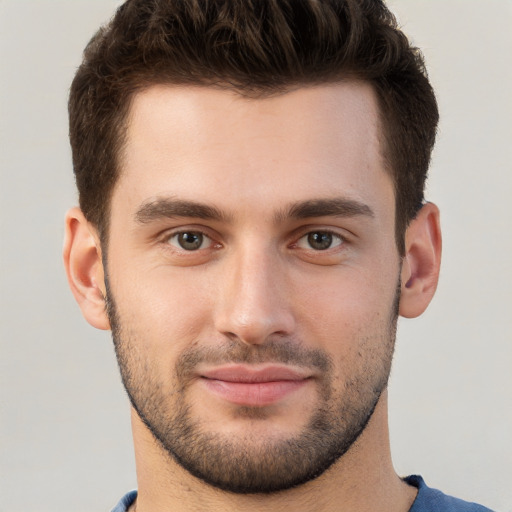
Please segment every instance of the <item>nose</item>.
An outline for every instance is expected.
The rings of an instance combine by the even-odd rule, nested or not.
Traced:
[[[263,250],[257,251],[248,249],[235,255],[226,262],[220,293],[216,306],[216,312],[215,321],[217,330],[228,337],[249,345],[255,345],[262,344],[272,336],[289,336],[294,332],[295,324],[287,281],[285,263],[277,254],[273,254],[271,250]]]

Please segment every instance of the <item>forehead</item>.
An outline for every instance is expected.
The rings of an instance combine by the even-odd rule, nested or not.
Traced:
[[[244,204],[258,204],[258,208],[263,208],[261,197],[270,208],[275,202],[293,202],[304,198],[347,195],[355,199],[370,200],[360,195],[378,196],[391,190],[391,180],[385,171],[381,151],[378,105],[371,85],[359,82],[345,82],[327,85],[304,87],[281,94],[263,98],[247,98],[235,92],[207,87],[153,86],[139,93],[134,97],[128,118],[126,141],[121,160],[121,174],[113,196],[113,208],[116,196],[120,194],[124,199],[139,202],[163,195],[171,195],[205,202],[220,201],[239,209]]]

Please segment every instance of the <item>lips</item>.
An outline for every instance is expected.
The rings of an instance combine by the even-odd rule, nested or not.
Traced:
[[[267,365],[258,367],[243,365],[230,365],[206,370],[200,373],[201,381],[209,392],[235,405],[255,407],[262,407],[278,402],[301,388],[309,382],[311,374],[303,370],[280,365]]]

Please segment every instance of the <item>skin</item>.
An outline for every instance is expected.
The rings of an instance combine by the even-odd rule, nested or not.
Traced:
[[[340,510],[409,510],[416,492],[401,481],[393,470],[388,442],[386,381],[393,348],[397,285],[400,289],[399,313],[410,318],[421,314],[432,298],[437,283],[441,247],[438,208],[427,203],[406,231],[406,255],[400,259],[394,236],[395,201],[392,182],[382,160],[378,108],[371,86],[351,82],[298,89],[264,99],[246,99],[233,92],[215,89],[154,86],[133,98],[121,175],[112,196],[107,265],[110,296],[116,301],[118,350],[126,381],[144,397],[150,376],[159,392],[161,415],[170,415],[183,400],[189,408],[189,415],[202,429],[245,447],[254,455],[268,442],[278,443],[298,437],[317,411],[325,390],[322,371],[313,367],[290,368],[308,373],[304,384],[271,403],[242,406],[212,392],[200,374],[222,363],[201,360],[183,382],[176,379],[176,365],[184,354],[208,349],[227,355],[230,347],[242,347],[246,354],[264,353],[277,339],[307,351],[316,351],[327,356],[333,368],[328,385],[335,404],[368,402],[371,387],[384,378],[384,389],[364,431],[346,452],[323,475],[293,489],[271,494],[232,494],[206,484],[175,462],[156,440],[134,409],[132,417],[139,489],[137,511],[179,510]],[[68,213],[64,256],[70,284],[86,319],[97,328],[111,328],[104,299],[107,293],[102,249],[97,233],[77,208]],[[178,233],[203,233],[203,241],[198,250],[183,250]],[[311,245],[310,233],[332,233],[332,243],[325,251]],[[336,199],[337,210],[327,209],[324,202]],[[311,208],[312,201],[324,201],[322,208]],[[211,210],[197,209],[198,202]]]

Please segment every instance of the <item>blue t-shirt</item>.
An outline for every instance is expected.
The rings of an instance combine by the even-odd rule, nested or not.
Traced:
[[[477,504],[464,501],[447,495],[436,489],[428,488],[421,476],[413,475],[404,479],[408,484],[418,488],[418,494],[409,512],[493,512],[489,509]]]
[[[418,488],[418,494],[409,512],[493,512],[489,509],[477,504],[464,501],[444,494],[439,490],[428,488],[421,476],[413,475],[404,479],[408,484]],[[111,512],[126,512],[136,499],[137,495],[137,491],[133,490],[124,496]]]
[[[126,512],[128,509],[134,502],[137,496],[137,490],[133,490],[128,493],[122,497],[118,504],[112,510],[112,512]]]

